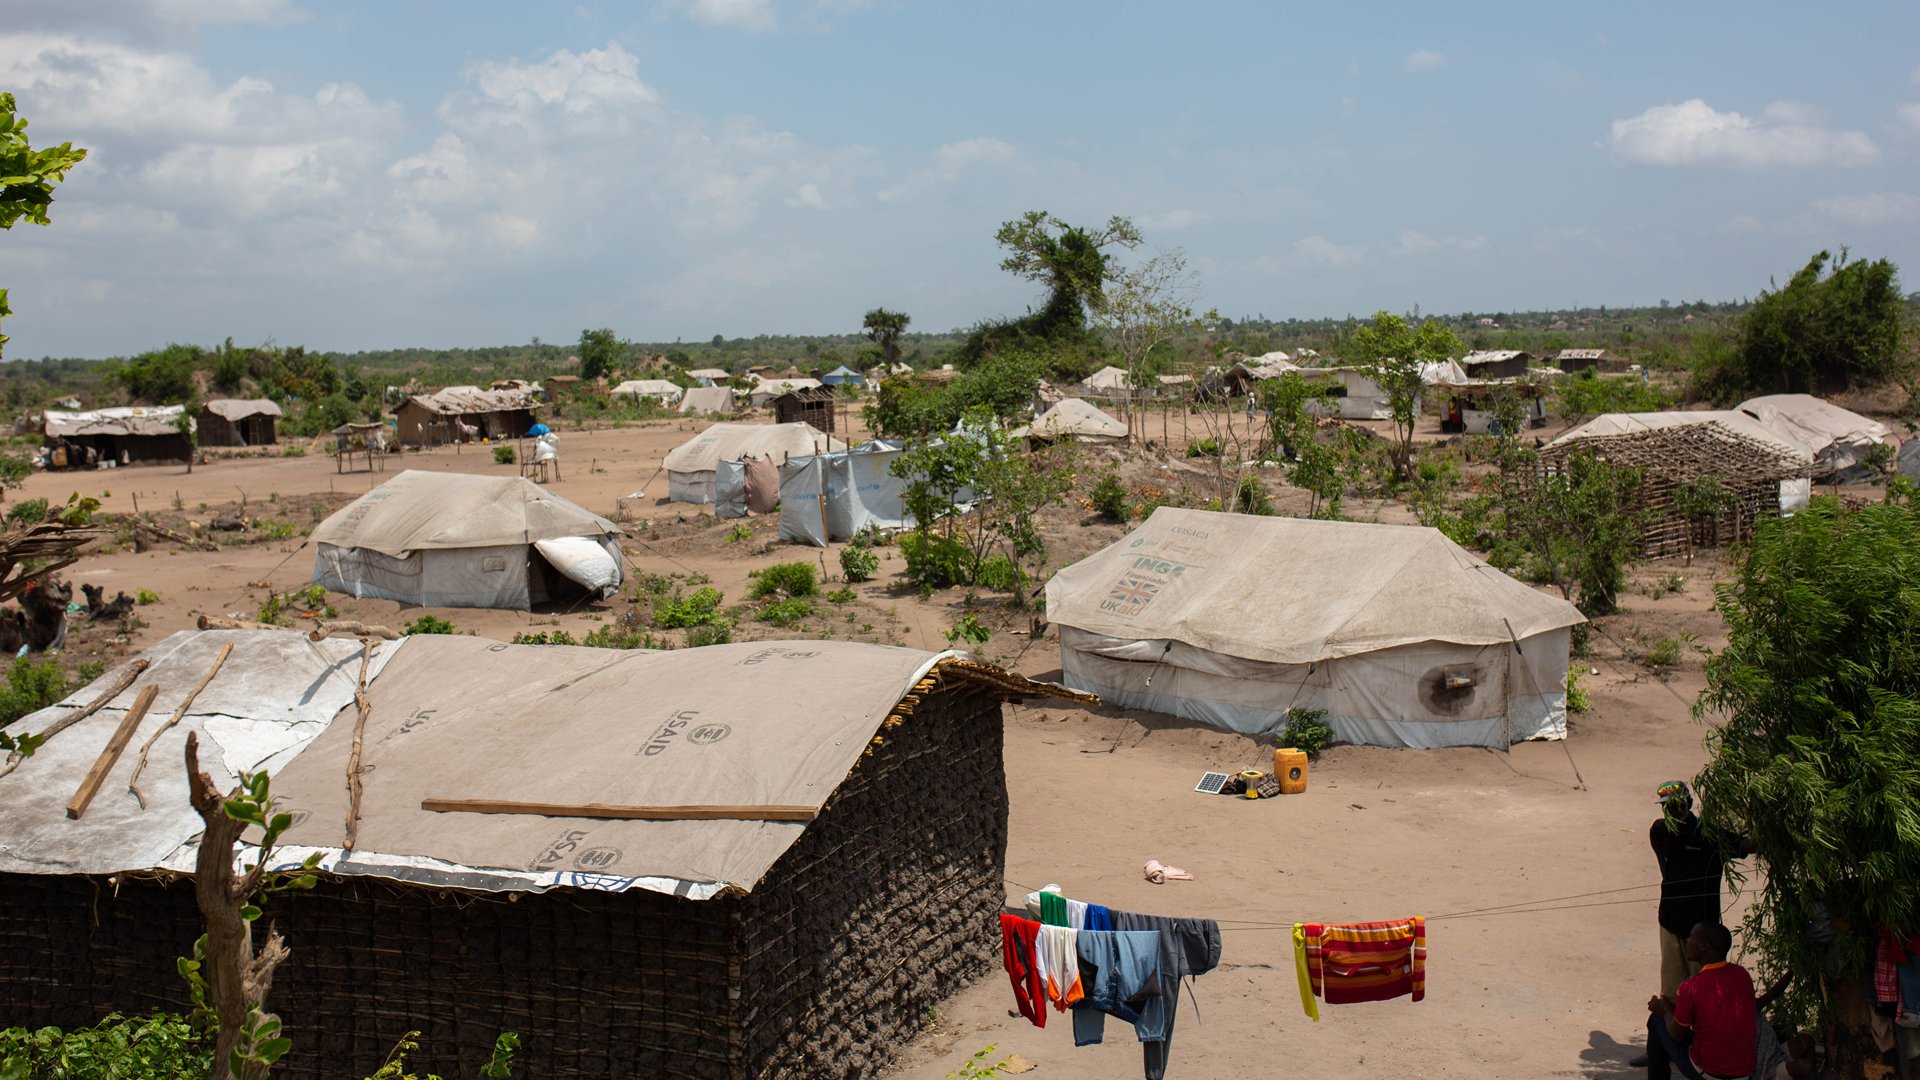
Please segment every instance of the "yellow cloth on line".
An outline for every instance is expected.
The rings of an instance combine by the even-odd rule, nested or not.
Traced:
[[[1307,946],[1302,924],[1296,923],[1292,929],[1296,971],[1304,1012],[1312,1021],[1317,1022],[1319,1018],[1317,998],[1314,993],[1308,967]]]

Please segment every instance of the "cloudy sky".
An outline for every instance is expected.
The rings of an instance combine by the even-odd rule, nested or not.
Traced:
[[[1157,247],[1182,249],[1201,277],[1204,302],[1228,315],[1315,316],[1390,310],[1475,311],[1748,297],[1825,246],[1896,260],[1920,288],[1920,8],[1910,3],[1327,5],[1040,0],[597,0],[574,4],[462,0],[9,0],[0,40],[0,88],[15,92],[37,142],[71,140],[92,152],[58,193],[53,226],[0,233],[0,283],[12,288],[9,356],[113,356],[176,341],[269,341],[336,349],[570,341],[591,325],[643,340],[854,331],[870,306],[899,307],[932,331],[1025,310],[1036,291],[997,269],[996,225],[1032,208],[1088,225],[1129,214]]]

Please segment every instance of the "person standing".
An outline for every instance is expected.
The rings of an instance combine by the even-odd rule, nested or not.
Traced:
[[[1744,968],[1727,960],[1733,936],[1718,920],[1694,925],[1683,944],[1686,960],[1700,965],[1699,973],[1683,981],[1674,996],[1655,995],[1648,1001],[1648,1080],[1669,1080],[1675,1067],[1689,1080],[1739,1080],[1750,1076],[1757,1067],[1756,1041],[1758,1017],[1753,981]]]

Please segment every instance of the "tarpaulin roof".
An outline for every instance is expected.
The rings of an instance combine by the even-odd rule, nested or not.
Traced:
[[[678,397],[684,389],[670,381],[658,379],[630,380],[622,382],[609,392],[613,395],[656,396]]]
[[[1128,536],[1057,573],[1046,586],[1046,609],[1052,622],[1115,638],[1177,642],[1235,657],[1281,664],[1302,664],[1425,641],[1491,646],[1585,621],[1571,603],[1530,588],[1491,567],[1433,528],[1256,516],[1162,507]]]
[[[363,789],[354,851],[343,851],[350,801],[346,777],[358,712],[352,700],[361,646],[350,639],[312,643],[288,631],[213,631],[173,635],[145,654],[161,660],[108,708],[55,737],[0,783],[0,872],[97,873],[189,868],[200,824],[186,797],[182,752],[186,730],[203,731],[203,765],[269,769],[281,808],[296,818],[279,851],[290,862],[317,852],[324,871],[490,891],[578,887],[617,891],[639,887],[703,900],[730,888],[749,891],[808,827],[805,823],[746,820],[642,820],[426,811],[424,798],[635,806],[738,804],[821,808],[858,763],[881,727],[911,709],[908,695],[928,693],[927,676],[985,686],[1002,697],[1073,695],[960,657],[850,642],[756,642],[663,652],[509,645],[468,636],[418,635],[378,645],[362,744]],[[134,738],[152,734],[226,641],[235,649],[181,727],[160,740],[141,782],[150,807],[143,811],[125,791],[134,754],[122,758],[84,819],[66,821],[63,804],[141,686],[151,680],[165,689]],[[40,731],[58,710],[43,710],[18,725]]]
[[[282,410],[273,400],[263,399],[217,399],[206,402],[205,406],[206,410],[229,421],[237,421],[254,416],[280,417],[284,415]]]
[[[721,422],[712,425],[691,440],[674,449],[665,457],[664,468],[670,472],[690,473],[711,471],[720,460],[737,460],[750,456],[771,456],[777,460],[787,457],[845,449],[845,444],[833,439],[806,423],[764,424]]]
[[[692,369],[688,373],[691,378],[706,378],[716,380],[726,380],[731,378],[731,374],[723,369],[713,368]]]
[[[1761,444],[1764,448],[1784,458],[1810,464],[1814,459],[1814,451],[1793,437],[1738,410],[1716,410],[1712,411],[1677,411],[1603,414],[1563,434],[1548,444],[1550,448],[1589,439],[1631,434],[1669,428],[1713,424],[1738,437]]]
[[[1046,439],[1069,437],[1093,439],[1122,439],[1128,435],[1127,425],[1080,398],[1065,398],[1043,413],[1030,424],[1011,433],[1016,436],[1030,436]]]
[[[1082,382],[1084,386],[1101,389],[1115,389],[1126,388],[1128,381],[1127,372],[1123,369],[1110,365],[1104,367],[1090,375]]]
[[[407,400],[435,413],[443,415],[462,415],[535,409],[538,405],[527,390],[483,390],[473,386],[457,386],[446,388],[429,395],[411,395]]]
[[[412,551],[525,544],[558,537],[619,535],[621,527],[521,477],[503,477],[407,470],[352,502],[322,522],[311,534],[312,542],[344,548],[364,548],[401,558]]]
[[[1876,443],[1886,440],[1892,433],[1888,426],[1814,396],[1803,394],[1779,394],[1752,398],[1737,406],[1738,410],[1809,448],[1824,465],[1836,471],[1856,463]]]
[[[100,435],[123,436],[129,435],[144,436],[179,434],[178,420],[186,412],[183,404],[155,407],[114,407],[82,412],[46,410],[43,414],[45,436],[72,437]]]

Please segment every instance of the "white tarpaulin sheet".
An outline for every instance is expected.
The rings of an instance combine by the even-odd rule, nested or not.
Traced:
[[[905,479],[893,476],[890,470],[902,451],[899,443],[878,441],[839,453],[794,459],[781,483],[780,538],[824,547],[830,541],[847,540],[869,525],[885,529],[906,527],[914,523],[903,503]]]
[[[239,769],[266,769],[280,810],[294,815],[281,855],[290,864],[317,853],[329,872],[498,891],[570,886],[616,891],[640,887],[702,900],[730,887],[749,891],[808,826],[801,823],[725,819],[652,821],[425,811],[423,798],[646,806],[729,804],[822,807],[857,764],[890,711],[938,661],[955,656],[849,642],[757,642],[660,652],[504,644],[468,636],[416,636],[378,646],[368,692],[372,705],[363,735],[363,788],[355,852],[342,850],[350,804],[345,780],[358,713],[353,703],[361,645],[345,638],[314,643],[292,631],[212,631],[172,635],[144,655],[157,662],[107,709],[53,738],[0,784],[0,872],[105,874],[161,868],[191,870],[200,821],[188,802],[182,752],[187,731],[202,732],[202,763],[225,790]],[[125,754],[83,820],[67,821],[63,806],[143,684],[163,688],[132,746],[154,732],[229,641],[235,650],[182,723],[160,740],[141,779],[147,810],[124,792],[136,752]],[[26,717],[13,730],[42,730],[60,708]]]
[[[1011,436],[1047,440],[1067,438],[1094,443],[1110,443],[1125,440],[1128,435],[1127,425],[1080,398],[1065,398],[1037,417],[1031,424],[1012,430]]]
[[[1504,738],[1554,737],[1563,730],[1568,628],[1585,620],[1570,603],[1521,585],[1429,528],[1258,517],[1162,507],[1132,534],[1056,574],[1046,587],[1047,612],[1060,631],[1067,684],[1111,701],[1164,711],[1254,734],[1277,727],[1290,706],[1325,708],[1343,739],[1392,745],[1504,745]]]
[[[1811,449],[1815,455],[1815,476],[1825,477],[1840,474],[1865,462],[1879,444],[1886,442],[1893,432],[1885,425],[1811,395],[1801,394],[1780,394],[1757,397],[1741,403],[1737,409]]]
[[[232,788],[240,772],[275,771],[321,733],[353,699],[362,655],[358,641],[337,638],[314,643],[298,632],[190,631],[172,634],[142,654],[154,664],[106,707],[52,738],[0,782],[0,869],[15,872],[97,874],[156,868],[192,870],[192,842],[203,826],[189,802],[184,770],[186,734],[200,733],[200,763],[223,791]],[[64,807],[145,685],[160,687],[154,702],[83,818],[68,821]],[[139,782],[148,807],[144,811],[127,787],[141,747],[165,723],[228,642],[235,650],[193,704],[189,713],[154,744]],[[40,732],[74,706],[90,704],[123,665],[56,705],[8,725],[9,733]],[[415,639],[377,645],[373,672]]]

